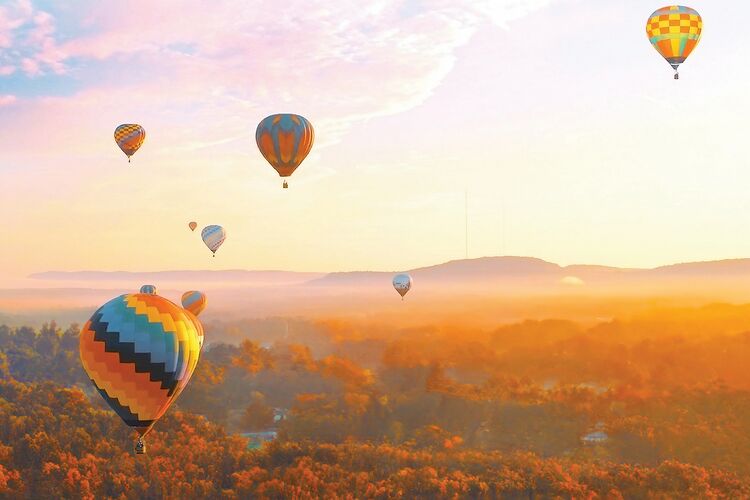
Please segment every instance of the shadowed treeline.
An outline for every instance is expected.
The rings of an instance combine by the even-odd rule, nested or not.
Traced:
[[[482,495],[558,495],[643,496],[646,491],[667,497],[693,492],[692,496],[744,497],[750,493],[742,479],[750,473],[750,380],[745,367],[750,351],[750,307],[719,304],[702,307],[662,308],[592,325],[563,320],[530,320],[487,329],[453,322],[401,328],[386,323],[331,319],[320,321],[276,319],[207,324],[208,343],[191,383],[149,441],[148,471],[131,455],[132,435],[93,391],[78,361],[78,327],[62,330],[51,322],[40,329],[0,327],[1,417],[2,438],[0,488],[6,495],[73,496],[158,497],[162,495],[252,496],[341,494],[356,490],[364,497]],[[257,451],[245,451],[246,441],[223,433],[254,432],[272,429],[279,439]]]
[[[227,435],[222,428],[202,418],[180,412],[169,413],[150,436],[149,456],[135,456],[130,452],[128,431],[110,413],[91,406],[80,391],[48,383],[22,383],[5,379],[0,381],[0,438],[0,497],[7,498],[310,498],[420,498],[491,497],[520,498],[556,496],[626,498],[689,496],[735,498],[750,495],[750,484],[730,473],[669,461],[654,467],[539,457],[529,453],[503,453],[401,444],[365,444],[351,440],[341,444],[284,441],[272,443],[259,451],[248,451],[243,438]]]

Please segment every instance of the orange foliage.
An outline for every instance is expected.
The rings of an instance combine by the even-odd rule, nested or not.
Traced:
[[[264,369],[268,369],[273,367],[273,361],[267,350],[260,347],[258,344],[246,339],[241,342],[239,348],[239,353],[232,358],[232,365],[239,367],[250,373],[256,373]]]

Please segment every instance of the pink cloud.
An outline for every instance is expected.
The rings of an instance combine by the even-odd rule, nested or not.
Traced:
[[[16,96],[12,95],[0,95],[0,107],[12,104],[16,102],[17,100]]]
[[[498,0],[494,2],[437,0],[422,11],[404,14],[404,2],[379,0],[367,3],[291,0],[279,5],[258,1],[217,1],[207,10],[203,1],[189,0],[178,3],[134,0],[105,5],[93,3],[86,11],[87,34],[61,44],[54,41],[54,20],[51,15],[34,11],[30,39],[35,41],[38,51],[18,63],[31,77],[45,71],[65,72],[65,61],[71,58],[97,65],[97,78],[76,95],[41,101],[29,113],[55,116],[60,121],[70,119],[71,125],[83,116],[128,115],[156,124],[171,121],[160,142],[164,150],[191,150],[230,144],[236,138],[246,136],[253,120],[280,109],[293,110],[314,119],[318,148],[336,142],[354,123],[407,110],[425,101],[453,68],[456,50],[467,42],[482,24],[521,16],[518,0]],[[48,140],[60,134],[59,143],[69,147],[86,143],[82,135],[69,135],[57,126]],[[147,81],[127,79],[130,70],[150,75]],[[486,12],[487,6],[508,5],[508,11]],[[39,116],[28,121],[30,127],[38,122]]]
[[[305,108],[324,111],[323,127],[344,131],[351,122],[398,112],[419,104],[427,98],[453,67],[455,50],[466,43],[481,23],[516,19],[524,12],[518,0],[475,1],[455,2],[437,0],[421,12],[404,14],[405,2],[374,1],[365,6],[351,2],[311,2],[307,0],[290,0],[282,4],[265,2],[229,1],[215,2],[209,10],[199,0],[187,0],[178,4],[134,0],[113,5],[93,5],[88,11],[88,22],[99,29],[94,34],[72,40],[60,46],[55,55],[106,61],[117,60],[123,64],[153,68],[154,75],[168,78],[171,86],[183,86],[203,94],[221,95],[239,107],[262,107],[261,103],[269,103],[275,108],[293,103],[305,103]]]
[[[27,18],[21,10],[12,5],[7,6],[0,6],[0,48],[8,48],[12,46],[14,36],[14,31],[21,26],[25,22]]]
[[[38,62],[30,58],[24,58],[21,62],[21,66],[24,72],[29,76],[35,76],[41,73],[40,67]]]
[[[27,75],[34,76],[41,74],[48,70],[58,74],[64,73],[65,69],[63,62],[66,58],[63,52],[59,50],[55,37],[55,21],[52,15],[43,11],[35,10],[31,2],[27,0],[20,0],[0,8],[0,48],[12,49],[0,53],[0,67],[4,69],[6,76],[9,67],[20,66]]]

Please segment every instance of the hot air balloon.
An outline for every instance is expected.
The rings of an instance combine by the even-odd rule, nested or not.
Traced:
[[[123,420],[139,434],[136,446],[136,454],[145,454],[144,437],[179,395],[189,381],[198,361],[203,340],[203,327],[195,314],[152,292],[120,295],[101,306],[83,327],[80,334],[80,357],[84,368],[102,397]]]
[[[188,225],[191,231],[194,231],[197,227],[197,223],[193,221],[190,221]]]
[[[657,10],[649,17],[646,27],[647,36],[654,47],[659,53],[675,70],[674,78],[679,79],[678,67],[686,60],[700,40],[702,28],[702,20],[698,12],[691,8],[683,6],[668,6]]]
[[[407,274],[397,274],[393,279],[393,286],[397,292],[401,295],[402,301],[404,296],[408,293],[411,287],[413,282],[411,276]]]
[[[311,150],[314,140],[314,131],[312,126],[306,118],[295,114],[274,114],[263,119],[259,124],[256,130],[256,142],[261,153],[282,178],[289,177],[301,163]],[[283,189],[288,187],[286,180],[283,181]]]
[[[183,294],[181,298],[181,303],[184,308],[197,316],[205,309],[207,302],[205,294],[199,291],[188,291]]]
[[[206,246],[213,252],[214,258],[216,252],[226,239],[226,232],[224,228],[218,225],[208,225],[202,231],[201,236]]]
[[[130,158],[141,146],[145,139],[146,133],[142,126],[135,124],[122,124],[115,129],[114,136],[116,142],[122,151],[127,155],[129,164],[130,162]]]
[[[140,289],[140,293],[149,294],[156,294],[157,290],[155,286],[153,285],[143,285]]]

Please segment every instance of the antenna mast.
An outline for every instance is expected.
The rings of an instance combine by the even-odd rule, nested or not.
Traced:
[[[468,190],[466,187],[465,192],[465,259],[469,259],[468,244]]]

